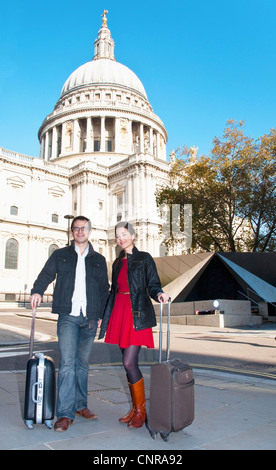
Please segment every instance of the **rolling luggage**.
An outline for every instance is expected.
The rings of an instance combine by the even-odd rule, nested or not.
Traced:
[[[32,321],[30,341],[30,352],[29,359],[27,363],[25,392],[24,415],[25,423],[29,429],[33,429],[34,424],[40,424],[44,423],[50,430],[52,427],[52,422],[54,418],[55,406],[56,385],[55,382],[55,368],[53,359],[41,353],[33,354],[34,328],[36,309],[33,309],[32,316]]]
[[[170,325],[170,299],[168,305],[167,347],[166,356],[166,361],[162,361],[162,332],[163,302],[160,306],[160,322],[159,345],[159,355],[158,362],[152,366],[151,373],[150,399],[148,420],[146,424],[152,438],[155,439],[158,432],[164,441],[168,441],[169,434],[183,429],[191,424],[194,419],[194,381],[192,368],[178,359],[169,359]]]

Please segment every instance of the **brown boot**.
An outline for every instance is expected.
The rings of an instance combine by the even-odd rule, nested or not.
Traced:
[[[130,427],[137,428],[141,427],[145,423],[146,417],[146,403],[145,399],[144,380],[142,377],[138,382],[132,385],[133,399],[134,407],[135,407],[133,416],[129,422],[128,425]]]
[[[119,422],[124,423],[130,423],[128,422],[132,419],[134,412],[135,409],[134,404],[133,404],[131,409],[130,410],[126,415],[119,419]],[[132,404],[133,402],[133,397],[132,386],[133,385],[128,382],[128,384],[132,400]]]

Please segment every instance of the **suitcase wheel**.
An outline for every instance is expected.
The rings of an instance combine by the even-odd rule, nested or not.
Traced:
[[[160,432],[160,435],[163,440],[163,441],[168,442],[169,434],[169,433],[164,432]]]
[[[45,425],[50,429],[52,429],[53,425],[53,424],[52,420],[45,420]]]
[[[148,428],[149,432],[149,433],[152,438],[152,439],[156,439],[157,434],[158,433],[153,431],[149,429]]]
[[[33,429],[34,427],[33,421],[31,420],[25,420],[25,423],[26,425],[29,429]]]
[[[153,431],[149,426],[147,418],[145,424],[145,425],[148,430],[150,435],[153,438],[151,439],[155,439],[157,435],[157,432]]]

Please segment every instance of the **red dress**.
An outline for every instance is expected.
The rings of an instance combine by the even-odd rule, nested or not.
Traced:
[[[126,348],[132,345],[141,346],[143,345],[149,348],[154,348],[153,334],[151,328],[136,331],[133,326],[133,319],[131,307],[130,294],[123,294],[119,292],[129,292],[129,289],[127,277],[127,259],[122,259],[123,265],[118,277],[118,291],[116,296],[114,305],[106,332],[105,343],[117,344],[122,348]]]

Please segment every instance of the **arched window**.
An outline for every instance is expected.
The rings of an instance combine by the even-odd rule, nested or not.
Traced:
[[[58,247],[56,244],[53,244],[49,246],[48,253],[48,257],[50,257],[55,250],[59,248]]]
[[[17,269],[18,267],[18,242],[14,239],[10,238],[12,239],[7,240],[6,244],[5,259],[5,268],[8,269]]]
[[[54,223],[58,223],[59,220],[59,216],[58,215],[54,213],[53,215],[52,213],[52,222]]]

